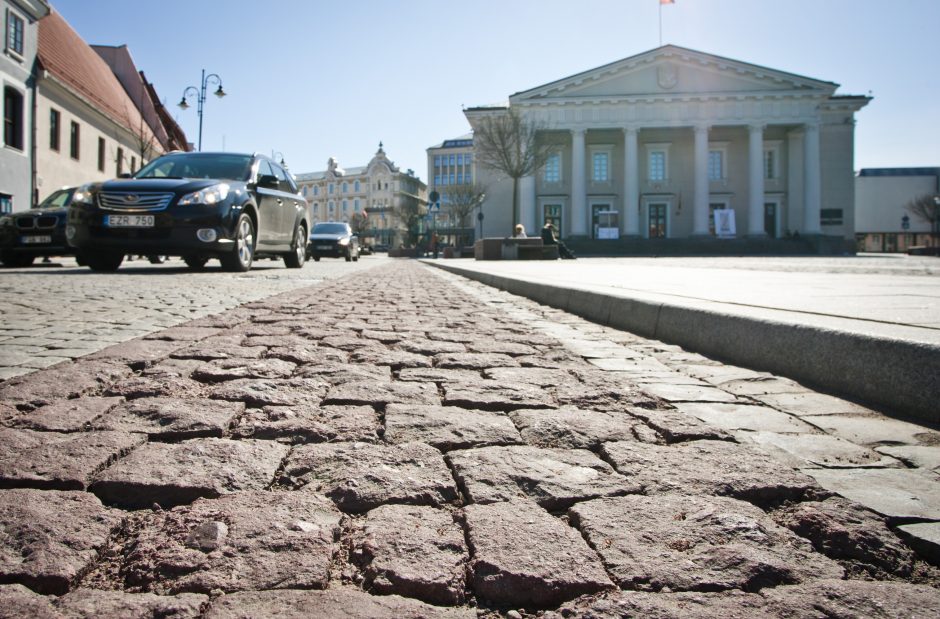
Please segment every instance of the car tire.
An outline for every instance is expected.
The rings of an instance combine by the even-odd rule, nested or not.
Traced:
[[[205,266],[209,259],[207,256],[199,255],[191,255],[187,256],[183,256],[183,260],[189,269],[197,271],[202,270]]]
[[[35,258],[32,256],[14,253],[3,253],[0,257],[0,262],[2,262],[4,266],[11,268],[20,268],[29,266],[33,263]]]
[[[345,254],[345,261],[349,262],[352,261],[352,252],[348,248]]]
[[[159,255],[148,255],[148,259],[151,264],[161,264],[165,262],[165,256]]]
[[[223,270],[231,272],[245,272],[250,270],[254,256],[255,231],[252,219],[243,213],[239,217],[235,229],[235,242],[233,248],[226,254],[219,257]]]
[[[313,259],[315,262],[319,262],[320,261],[320,257],[318,256],[314,256]]]
[[[86,264],[92,271],[99,272],[116,272],[124,260],[124,253],[89,253],[84,256],[84,260]]]
[[[353,256],[352,260],[355,262],[359,261],[360,253],[357,251],[355,255]]]
[[[292,251],[283,257],[286,268],[302,268],[306,260],[307,252],[306,244],[307,238],[306,230],[304,224],[300,224],[295,228],[294,241]]]

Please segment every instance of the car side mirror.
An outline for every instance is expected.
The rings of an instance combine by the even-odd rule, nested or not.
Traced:
[[[275,189],[279,188],[279,182],[278,178],[274,175],[260,175],[257,181],[257,185],[262,188]]]

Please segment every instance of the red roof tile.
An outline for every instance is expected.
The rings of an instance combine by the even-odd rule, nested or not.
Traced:
[[[143,139],[149,139],[152,135],[150,129],[142,119],[137,108],[106,63],[71,27],[60,14],[53,10],[39,21],[38,54],[40,65],[76,94],[88,101],[104,114],[136,135],[140,129],[147,134]]]

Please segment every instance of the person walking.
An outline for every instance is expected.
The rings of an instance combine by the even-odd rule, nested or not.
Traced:
[[[559,255],[562,259],[575,259],[576,257],[572,251],[556,236],[552,222],[546,222],[546,223],[541,232],[541,237],[544,245],[558,245]]]

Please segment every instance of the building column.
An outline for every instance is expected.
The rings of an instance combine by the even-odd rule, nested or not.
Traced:
[[[755,124],[749,126],[749,193],[748,236],[766,236],[763,219],[764,215],[764,196],[765,192],[763,162],[763,125]]]
[[[526,234],[531,236],[542,227],[537,225],[536,206],[536,184],[534,175],[529,175],[521,178],[519,185],[520,194],[519,198],[520,202],[520,221],[515,223],[522,223],[526,230]]]
[[[571,218],[571,234],[577,236],[586,236],[587,230],[586,181],[585,176],[585,129],[572,129],[572,188],[571,203],[572,207]]]
[[[803,234],[821,234],[820,216],[821,184],[819,123],[808,123],[804,128],[804,191]]]
[[[694,130],[694,191],[693,214],[693,236],[709,236],[708,222],[709,212],[708,149],[708,125],[695,125]]]
[[[632,237],[640,236],[639,223],[639,172],[638,149],[638,130],[632,127],[628,127],[623,129],[625,142],[624,149],[624,173],[623,180],[624,184],[622,193],[624,218],[622,228],[623,236]]]

